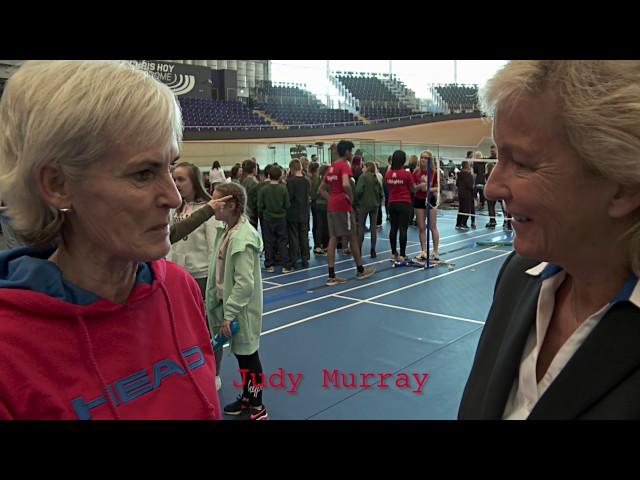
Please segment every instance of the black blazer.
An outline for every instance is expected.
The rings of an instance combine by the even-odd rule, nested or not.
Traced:
[[[640,419],[640,310],[628,300],[617,303],[608,311],[533,408],[528,419]],[[520,361],[531,326],[535,324],[538,300],[542,279],[526,274],[526,270],[538,264],[538,260],[526,259],[514,253],[507,258],[501,269],[496,284],[493,303],[480,339],[469,378],[465,387],[458,415],[458,419],[501,419],[509,395],[520,366]]]

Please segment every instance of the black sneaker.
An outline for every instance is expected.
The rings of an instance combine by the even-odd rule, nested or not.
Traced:
[[[225,414],[230,415],[236,416],[248,410],[250,406],[249,399],[246,399],[239,395],[236,400],[232,403],[225,406],[223,410]]]
[[[370,253],[370,257],[372,258],[376,258],[377,254],[376,256],[376,251],[372,249]]]

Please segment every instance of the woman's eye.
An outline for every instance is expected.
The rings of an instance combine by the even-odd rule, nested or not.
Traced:
[[[520,162],[519,162],[512,158],[511,160],[510,160],[512,164],[518,168],[527,168],[527,166]]]
[[[153,176],[153,172],[150,170],[142,170],[144,171],[137,172],[133,175],[137,181],[145,181],[150,180]]]

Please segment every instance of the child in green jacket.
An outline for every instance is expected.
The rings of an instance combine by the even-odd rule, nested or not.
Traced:
[[[223,183],[216,186],[212,198],[216,199],[229,195],[233,197],[214,209],[216,219],[224,223],[217,231],[210,261],[205,301],[208,319],[212,334],[218,333],[231,338],[230,347],[237,359],[243,382],[243,392],[236,401],[224,407],[224,412],[229,415],[241,415],[252,420],[268,420],[268,413],[262,402],[262,391],[264,384],[263,371],[258,352],[262,321],[263,298],[260,262],[260,254],[263,246],[261,237],[249,221],[245,214],[247,198],[245,189],[240,185],[233,183]],[[233,320],[237,320],[239,325],[237,333],[233,336],[229,326]]]

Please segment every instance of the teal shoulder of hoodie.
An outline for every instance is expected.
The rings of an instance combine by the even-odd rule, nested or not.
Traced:
[[[66,281],[63,277],[63,273],[56,264],[47,260],[56,250],[56,245],[51,245],[44,248],[37,248],[29,246],[0,251],[0,288],[10,288],[26,290],[42,293],[54,298],[76,305],[88,305],[100,299],[98,295]],[[140,261],[136,275],[136,284],[151,284],[153,280],[153,274],[150,266],[146,263]]]

